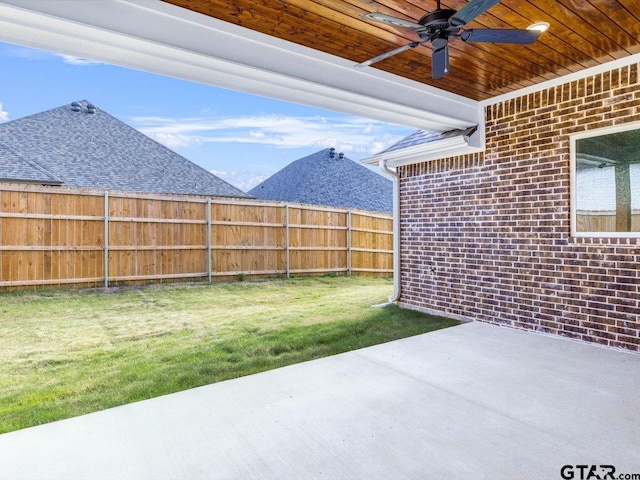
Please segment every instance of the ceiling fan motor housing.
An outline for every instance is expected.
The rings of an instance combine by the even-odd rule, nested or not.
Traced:
[[[423,16],[418,22],[420,24],[433,30],[442,30],[450,28],[449,20],[457,11],[450,9],[437,9]]]

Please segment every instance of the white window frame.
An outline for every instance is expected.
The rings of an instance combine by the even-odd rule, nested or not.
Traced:
[[[571,236],[576,237],[603,238],[640,238],[640,232],[596,232],[578,231],[577,226],[577,212],[576,208],[577,200],[577,180],[576,141],[582,139],[611,134],[631,130],[640,130],[640,121],[633,122],[620,125],[592,130],[570,136],[570,214]]]

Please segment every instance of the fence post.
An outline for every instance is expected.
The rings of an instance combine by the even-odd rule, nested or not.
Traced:
[[[347,212],[347,270],[348,276],[352,276],[352,231],[351,224],[352,220],[350,208]]]
[[[207,260],[208,282],[211,283],[212,281],[212,231],[211,208],[211,197],[207,197],[207,202],[206,212],[207,218]]]
[[[105,191],[104,196],[104,255],[103,260],[104,282],[104,287],[108,289],[109,283],[109,196],[108,191]]]
[[[290,243],[289,220],[289,205],[287,202],[285,205],[285,258],[286,278],[289,279],[290,277]]]

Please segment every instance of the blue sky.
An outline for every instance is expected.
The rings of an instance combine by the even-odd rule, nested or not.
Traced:
[[[53,108],[78,100],[89,100],[97,106],[245,191],[293,161],[323,148],[334,147],[354,161],[369,157],[411,133],[414,129],[213,87],[62,55],[0,43],[0,122],[12,120]]]

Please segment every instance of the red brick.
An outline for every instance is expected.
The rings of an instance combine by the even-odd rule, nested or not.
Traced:
[[[405,304],[473,318],[481,321],[572,337],[583,341],[640,351],[640,239],[570,237],[569,136],[576,133],[635,120],[639,113],[640,85],[638,64],[622,68],[486,107],[487,129],[487,147],[484,153],[437,160],[399,168],[401,190],[401,302]]]

